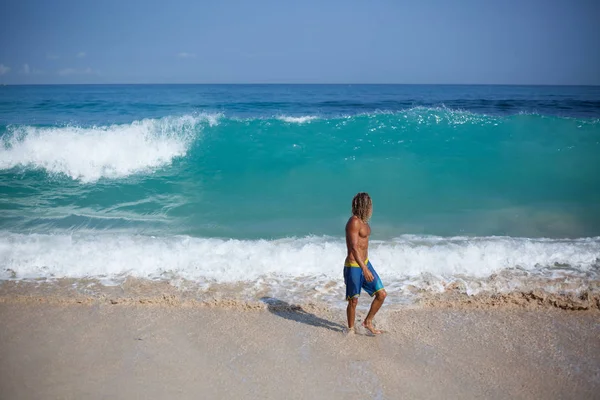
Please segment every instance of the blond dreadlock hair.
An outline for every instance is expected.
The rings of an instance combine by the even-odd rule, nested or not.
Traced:
[[[361,192],[354,196],[352,203],[352,215],[356,216],[366,223],[371,216],[372,210],[372,201],[368,193],[364,192]]]

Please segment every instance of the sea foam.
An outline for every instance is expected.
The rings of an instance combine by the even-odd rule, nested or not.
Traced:
[[[164,280],[182,279],[203,284],[210,283],[227,284],[238,283],[254,290],[258,287],[288,292],[310,297],[342,296],[342,266],[345,255],[345,243],[341,238],[321,237],[292,238],[275,240],[242,240],[190,237],[186,236],[158,237],[107,233],[59,235],[1,233],[0,238],[0,279],[79,278],[94,278],[109,282],[117,283],[128,277]],[[532,279],[542,280],[547,289],[578,291],[599,278],[600,238],[561,240],[498,237],[476,238],[450,238],[408,236],[389,241],[372,243],[370,258],[386,286],[400,297],[412,290],[442,290],[448,283],[459,281],[464,290],[471,294],[489,288],[500,291],[517,289]],[[556,286],[556,281],[569,284]]]
[[[318,117],[316,116],[302,116],[298,117],[290,116],[279,116],[278,119],[285,122],[290,123],[302,124],[318,119]]]
[[[19,167],[42,169],[51,174],[63,174],[73,179],[88,183],[96,181],[101,178],[121,178],[137,173],[150,171],[169,165],[177,157],[185,156],[192,142],[196,139],[200,122],[206,122],[211,125],[218,123],[218,116],[210,115],[195,116],[167,117],[160,119],[145,119],[127,124],[91,127],[66,126],[62,127],[41,127],[27,126],[9,127],[9,133],[3,136],[0,148],[0,169],[8,169]]]

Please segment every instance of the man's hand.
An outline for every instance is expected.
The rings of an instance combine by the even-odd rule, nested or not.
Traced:
[[[374,277],[372,273],[366,268],[362,270],[365,278],[367,282],[372,282],[374,279]]]

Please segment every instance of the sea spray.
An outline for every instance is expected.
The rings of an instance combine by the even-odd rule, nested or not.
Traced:
[[[61,127],[9,126],[2,138],[3,145],[0,149],[0,169],[7,170],[19,167],[45,170],[50,174],[62,174],[70,178],[87,183],[94,182],[101,178],[120,178],[141,172],[152,173],[155,169],[168,166],[174,158],[185,156],[190,144],[197,138],[200,129],[199,124],[204,118],[189,116],[177,117],[170,117],[157,120],[149,119],[134,122],[130,124],[90,127],[67,126]],[[213,116],[209,121],[212,126],[215,122]]]

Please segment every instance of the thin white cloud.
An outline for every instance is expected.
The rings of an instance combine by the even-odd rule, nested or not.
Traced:
[[[62,69],[58,71],[58,75],[62,76],[83,75],[90,75],[95,74],[94,70],[90,67],[84,69],[66,68]]]
[[[45,74],[45,71],[32,67],[27,63],[26,62],[18,72],[19,74],[26,75],[41,75]]]
[[[86,57],[86,53],[84,52],[80,52],[76,54],[77,59],[78,58],[82,58]]]
[[[58,60],[60,58],[59,55],[53,54],[48,53],[46,56],[47,59],[50,60]]]
[[[63,76],[67,76],[71,75],[76,74],[77,70],[73,68],[65,68],[58,71],[58,75]]]
[[[5,64],[0,64],[0,75],[3,75],[9,72],[10,71],[10,67],[3,65]]]
[[[183,52],[179,52],[177,56],[180,58],[186,59],[189,58],[194,58],[197,56],[193,53]]]

